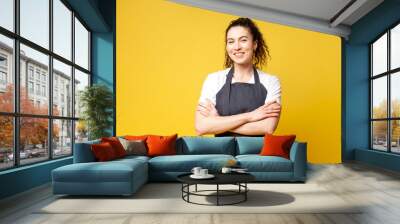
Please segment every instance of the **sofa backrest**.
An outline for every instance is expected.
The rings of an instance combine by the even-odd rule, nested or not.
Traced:
[[[264,137],[209,137],[189,136],[184,137],[177,138],[176,146],[177,154],[179,155],[186,154],[190,155],[203,154],[224,154],[233,156],[247,154],[259,154],[263,146],[264,141]],[[91,150],[90,145],[99,143],[99,140],[94,140],[81,143],[76,143],[74,150],[74,163],[90,162],[94,162],[95,158]],[[292,147],[292,148],[296,145],[296,141]]]
[[[264,137],[236,137],[236,155],[251,154],[259,154],[263,146],[264,142]]]
[[[235,141],[233,137],[205,137],[190,136],[186,137],[180,137],[177,142],[177,154],[187,154],[191,155],[200,154],[220,154],[235,155]]]
[[[74,147],[73,158],[73,163],[77,163],[94,162],[96,161],[94,155],[91,150],[91,145],[100,143],[100,140],[94,140],[92,141],[88,141],[79,143],[75,143]]]

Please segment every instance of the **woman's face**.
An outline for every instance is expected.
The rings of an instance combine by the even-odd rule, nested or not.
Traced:
[[[235,64],[242,64],[240,65],[252,63],[253,53],[257,47],[257,43],[253,41],[253,37],[249,31],[249,29],[241,26],[236,26],[229,29],[227,33],[227,42],[226,49],[229,56]]]

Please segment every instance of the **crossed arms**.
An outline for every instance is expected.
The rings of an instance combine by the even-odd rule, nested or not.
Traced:
[[[196,109],[195,116],[195,127],[197,135],[214,134],[224,133],[228,131],[231,132],[244,135],[263,135],[267,133],[272,134],[276,128],[279,120],[281,109],[280,104],[275,101],[269,102],[250,112],[227,116],[220,116],[217,111],[214,104],[209,100],[207,98],[207,102],[199,104]]]

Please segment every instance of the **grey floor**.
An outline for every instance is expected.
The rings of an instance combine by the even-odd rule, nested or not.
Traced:
[[[259,223],[303,223],[307,224],[318,223],[378,223],[383,224],[400,223],[400,173],[391,172],[357,163],[348,163],[335,165],[311,165],[308,175],[308,183],[317,183],[347,201],[361,201],[366,204],[361,213],[349,214],[235,214],[39,214],[33,213],[37,208],[49,202],[53,201],[55,197],[51,193],[50,185],[45,185],[10,198],[0,201],[0,223],[27,223],[31,224],[70,223],[80,223],[84,224],[95,223],[120,224],[137,223],[144,224],[169,223],[174,224],[185,223],[214,224],[227,223],[231,224],[244,223],[248,224]],[[316,199],[315,203],[319,203]]]

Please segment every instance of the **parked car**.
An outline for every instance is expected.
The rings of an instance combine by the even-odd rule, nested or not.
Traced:
[[[8,153],[7,159],[8,157],[8,161],[12,161],[13,159],[13,153],[9,154]]]
[[[32,157],[32,152],[29,150],[23,150],[25,151],[21,151],[20,154],[20,159],[26,159]],[[14,159],[13,154],[14,153],[9,154],[8,157],[9,161],[12,161]]]
[[[55,156],[61,155],[62,154],[62,150],[60,149],[54,149],[53,151]]]
[[[24,151],[20,151],[20,159],[26,159],[31,157],[32,153],[32,151],[30,150],[22,150]]]

